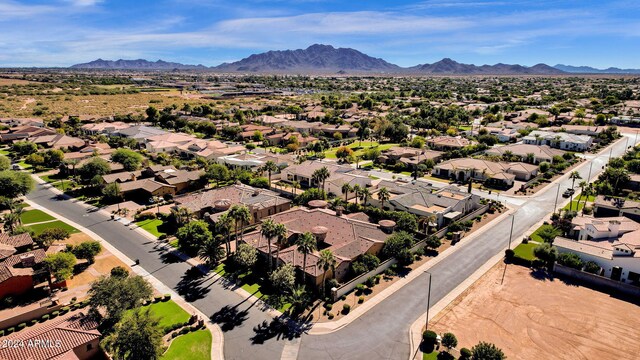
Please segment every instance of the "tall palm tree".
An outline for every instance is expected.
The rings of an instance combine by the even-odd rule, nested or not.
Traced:
[[[323,270],[323,275],[321,287],[321,293],[324,298],[325,292],[325,288],[324,290],[326,273],[330,270],[334,271],[337,261],[333,253],[329,249],[325,249],[320,251],[320,255],[317,264],[317,266]]]
[[[330,173],[327,167],[323,165],[323,167],[318,169],[313,172],[312,177],[312,178],[316,183],[324,195],[325,191],[325,181],[330,177]],[[321,189],[320,187],[321,184]]]
[[[296,242],[297,248],[298,251],[303,254],[303,265],[302,269],[303,275],[303,283],[306,283],[306,267],[307,255],[311,253],[317,249],[316,238],[309,232],[305,232],[299,236]]]
[[[286,243],[288,231],[285,225],[280,223],[276,223],[274,226],[273,232],[273,236],[277,239],[276,262],[276,268],[280,267],[279,266],[279,256],[281,247],[286,246]]]
[[[348,183],[344,183],[341,188],[341,192],[345,195],[345,202],[348,202],[348,196],[349,192],[352,192],[353,190],[350,184]]]
[[[293,195],[296,196],[296,189],[299,189],[300,187],[300,183],[297,181],[292,181],[291,185],[293,189]]]
[[[269,272],[272,268],[272,261],[271,240],[273,239],[274,235],[275,222],[271,219],[267,219],[262,222],[261,229],[261,236],[263,236],[267,239],[268,247],[268,254]]]
[[[264,166],[264,171],[266,171],[268,175],[269,184],[269,188],[271,188],[271,182],[272,172],[276,172],[278,170],[278,166],[272,161],[267,161]]]
[[[232,223],[233,219],[229,215],[229,213],[222,213],[218,218],[215,224],[216,230],[220,233],[226,235],[226,252],[228,256],[230,253],[230,239]]]
[[[579,186],[581,190],[581,197],[587,197],[589,196],[585,194],[585,190],[588,185],[589,184],[585,181],[580,181]],[[576,211],[578,210],[579,206],[580,199],[579,197],[578,202],[576,205]],[[571,202],[570,207],[570,209],[573,205]]]
[[[586,206],[589,196],[594,195],[593,185],[592,184],[588,184],[584,189],[582,192],[584,198],[584,202],[583,211]]]
[[[578,180],[583,179],[577,171],[573,171],[568,178],[572,180],[572,184],[571,188],[573,189],[575,185],[575,181]],[[573,193],[571,193],[570,198],[569,208],[570,212],[572,210],[573,198]]]
[[[382,187],[378,192],[378,199],[379,199],[381,203],[381,207],[384,211],[384,206],[385,202],[389,201],[390,197],[390,193],[388,189],[386,187]]]
[[[371,193],[369,189],[365,187],[366,188],[362,188],[360,192],[360,197],[362,201],[362,205],[365,206],[366,206],[371,196]]]
[[[356,185],[353,185],[352,189],[356,196],[355,197],[355,203],[358,204],[358,199],[360,195],[362,190],[359,184],[354,184]]]
[[[246,205],[241,205],[235,204],[237,205],[232,206],[229,212],[229,216],[234,220],[235,224],[235,247],[237,251],[238,245],[238,241],[239,235],[238,233],[244,223],[248,223],[251,219],[251,215],[249,210]],[[240,236],[242,236],[242,232],[240,232]]]
[[[185,207],[180,207],[176,209],[171,209],[171,212],[174,218],[178,227],[181,227],[187,224],[194,216],[192,212],[191,214],[191,211]]]

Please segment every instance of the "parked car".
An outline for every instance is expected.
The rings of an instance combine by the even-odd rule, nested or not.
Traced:
[[[566,198],[570,197],[571,196],[575,193],[575,190],[573,188],[569,188],[566,190],[565,191],[562,196]]]

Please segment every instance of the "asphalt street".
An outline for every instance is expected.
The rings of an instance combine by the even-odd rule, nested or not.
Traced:
[[[273,319],[251,302],[231,291],[220,281],[215,281],[209,276],[203,276],[189,265],[176,257],[157,248],[155,243],[99,212],[91,212],[87,207],[72,200],[60,200],[57,195],[46,186],[38,185],[36,190],[28,195],[28,199],[93,231],[130,258],[140,260],[140,266],[166,285],[172,288],[204,313],[215,317],[225,333],[224,346],[225,359],[277,359],[281,357],[284,341],[291,333],[278,326],[268,326]],[[408,330],[413,321],[426,311],[426,292],[428,277],[423,275],[407,285],[349,325],[339,331],[326,335],[303,335],[298,359],[406,359],[409,355]],[[488,231],[479,236],[475,240],[465,244],[430,270],[433,275],[432,294],[432,305],[441,299],[492,257],[503,250],[508,242],[511,218],[507,217]],[[515,213],[514,236],[519,236],[552,210],[556,196],[556,186],[552,186],[534,197],[525,200]],[[592,178],[601,171],[609,156],[608,152],[593,158]],[[613,156],[621,154],[625,145],[624,141],[614,147]],[[583,178],[587,177],[590,168],[588,164],[579,170]],[[571,181],[565,178],[561,181],[561,189],[571,186]]]

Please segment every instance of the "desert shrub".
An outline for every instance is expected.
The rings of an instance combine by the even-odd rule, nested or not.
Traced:
[[[511,260],[514,256],[515,254],[514,250],[510,249],[506,249],[508,250],[505,250],[505,257],[507,260]]]
[[[363,297],[365,296],[360,296],[358,299],[358,303],[361,304],[363,303],[365,298]]]
[[[423,332],[423,341],[425,345],[430,346],[434,346],[436,343],[437,335],[434,331],[428,330],[427,330]]]
[[[327,316],[329,320],[332,320],[334,318],[334,314],[332,313],[328,313]]]
[[[50,316],[49,314],[46,314],[42,316],[41,319],[43,322],[49,320]]]
[[[51,314],[51,316],[52,318],[56,317],[61,313],[58,311],[53,311]]]
[[[152,212],[144,212],[134,216],[134,220],[137,221],[141,221],[145,220],[156,219],[156,214]]]
[[[11,327],[6,330],[7,332],[7,334],[11,334],[15,332],[15,328],[13,327]]]
[[[589,262],[586,262],[584,267],[584,271],[587,272],[594,274],[598,274],[600,271],[601,267],[596,263],[592,261],[587,261]]]
[[[370,277],[365,281],[365,285],[369,288],[371,288],[375,286],[375,279],[374,277]]]
[[[324,306],[325,309],[329,311],[332,310],[332,306],[334,306],[330,303],[325,303]]]
[[[345,315],[349,313],[351,308],[352,307],[348,304],[343,304],[342,314],[343,313]]]
[[[572,253],[561,253],[563,254],[559,254],[556,261],[562,265],[575,269],[579,269],[578,270],[582,269],[583,263],[583,262],[580,257],[576,254]]]
[[[32,326],[36,325],[39,321],[36,319],[34,319],[30,321],[28,325],[28,326]]]
[[[164,300],[165,302],[170,300],[171,299],[171,295],[169,294],[165,294],[163,298],[163,302]]]
[[[459,352],[460,352],[460,355],[459,360],[470,360],[472,356],[472,351],[467,348],[461,348]]]
[[[26,323],[20,323],[19,325],[18,323],[17,330],[19,331],[25,328],[26,328]]]
[[[163,298],[163,296],[156,296],[155,295],[154,300],[155,303],[160,302]]]
[[[356,294],[361,294],[365,289],[365,285],[361,283],[362,284],[358,284],[355,286]]]

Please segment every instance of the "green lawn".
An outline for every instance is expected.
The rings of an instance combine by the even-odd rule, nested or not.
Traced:
[[[173,340],[169,348],[161,358],[163,360],[207,360],[211,359],[211,350],[212,336],[209,330],[200,330],[177,337]]]
[[[241,282],[241,288],[248,292],[250,294],[266,302],[270,295],[262,293],[262,286],[261,282],[266,280],[261,280],[259,276],[255,276],[250,270],[237,276],[237,282]],[[212,270],[219,275],[225,277],[229,277],[232,275],[227,268],[228,265],[224,262]],[[291,304],[287,303],[277,310],[283,312],[290,308]]]
[[[78,230],[71,226],[61,221],[57,220],[58,221],[55,221],[44,223],[27,226],[28,228],[32,229],[35,233],[36,236],[40,234],[44,229],[51,228],[60,228],[67,229],[71,234],[80,232]]]
[[[25,163],[24,160],[21,161],[17,163],[24,169],[27,170],[32,168],[32,165]]]
[[[163,328],[176,324],[180,324],[185,322],[189,320],[190,314],[188,313],[172,300],[168,300],[170,301],[154,303],[148,306],[142,307],[144,309],[149,308],[152,315],[160,319],[160,326]]]
[[[570,206],[573,211],[579,211],[583,209],[584,205],[585,197],[581,194],[571,202],[564,207],[565,210],[568,210]],[[586,198],[587,202],[591,202],[595,201],[595,196],[591,195]]]
[[[535,260],[536,258],[533,252],[534,248],[539,244],[530,242],[526,244],[523,243],[517,246],[514,250],[515,255],[523,259],[530,260]]]
[[[361,146],[359,141],[356,141],[346,146],[354,150],[354,156],[363,155],[368,148],[376,147],[382,151],[386,150],[394,146],[398,146],[399,145],[394,143],[386,144],[380,144],[377,142],[366,141],[362,141]],[[336,147],[332,149],[325,151],[325,158],[336,159],[336,152],[341,147]]]
[[[436,360],[439,353],[439,352],[434,350],[430,353],[423,353],[423,360]]]
[[[160,237],[162,235],[166,235],[166,233],[159,230],[164,224],[162,220],[158,219],[147,219],[149,220],[145,220],[137,222],[136,221],[136,225],[137,225],[156,237]]]
[[[6,156],[10,155],[10,151],[7,149],[0,149],[0,154]]]
[[[20,218],[22,223],[24,224],[28,224],[55,220],[55,218],[40,210],[28,210],[30,211],[26,211],[22,214]]]
[[[538,234],[538,232],[540,228],[539,228],[530,235],[531,240],[541,243],[544,243],[544,241]]]

